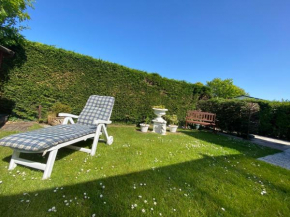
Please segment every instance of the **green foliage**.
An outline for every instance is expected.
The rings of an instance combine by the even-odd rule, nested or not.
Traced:
[[[290,102],[278,102],[272,101],[274,102],[264,101],[259,101],[259,104],[261,108],[260,115],[260,123],[259,132],[262,136],[263,135],[280,138],[282,139],[286,139],[290,140]]]
[[[163,109],[167,108],[163,105],[156,105],[158,106],[154,106],[151,108],[158,109]]]
[[[5,99],[11,101],[13,115],[23,118],[33,120],[37,118],[37,106],[42,105],[42,115],[44,118],[54,103],[59,102],[71,106],[73,114],[79,114],[83,108],[87,100],[90,95],[106,95],[115,97],[116,99],[111,119],[116,122],[139,123],[147,116],[153,119],[155,115],[153,114],[152,105],[164,105],[172,113],[178,115],[182,121],[186,115],[186,111],[192,109],[195,103],[193,96],[193,91],[194,85],[183,81],[178,81],[171,79],[163,78],[157,74],[151,74],[141,71],[132,69],[116,64],[67,51],[38,43],[27,42],[22,46],[9,47],[17,53],[11,58],[4,59],[0,73],[0,97]]]
[[[149,124],[151,123],[151,121],[150,117],[146,116],[143,121],[142,123]]]
[[[212,99],[207,101],[200,101],[197,106],[204,111],[212,112],[217,114],[217,118],[219,121],[219,127],[223,130],[232,132],[235,131],[241,134],[245,135],[249,132],[250,133],[257,133],[260,135],[268,136],[283,139],[290,139],[290,102],[281,102],[258,100],[232,100],[216,99]]]
[[[51,113],[57,115],[59,113],[71,113],[72,109],[69,105],[66,105],[59,102],[57,102],[54,104],[53,105],[50,110]]]
[[[233,79],[227,79],[223,80],[219,78],[216,78],[211,81],[209,81],[207,82],[207,86],[211,89],[212,93],[212,96],[216,98],[222,98],[226,99],[235,97],[241,95],[249,95],[243,89],[233,84]]]
[[[0,0],[0,44],[5,45],[12,45],[23,41],[23,37],[19,32],[25,28],[25,27],[20,25],[20,23],[26,20],[29,20],[30,18],[29,14],[26,11],[28,7],[33,8],[33,6],[34,0]]]
[[[178,123],[178,119],[177,115],[166,115],[165,118],[168,122],[168,124],[177,125]]]
[[[194,84],[193,95],[193,96],[196,101],[200,100],[204,100],[212,98],[212,95],[211,88],[202,84],[201,82],[198,82]]]
[[[216,113],[217,123],[219,128],[224,131],[231,132],[236,132],[238,135],[248,137],[248,133],[258,133],[258,122],[259,124],[258,117],[259,105],[256,103],[244,100],[235,100],[215,99],[204,101],[203,100],[199,101],[197,107],[203,111],[208,112]]]

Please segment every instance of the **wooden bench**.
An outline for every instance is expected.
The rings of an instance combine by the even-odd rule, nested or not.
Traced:
[[[216,114],[212,113],[197,111],[189,111],[187,112],[186,121],[186,129],[188,123],[199,124],[204,126],[208,126],[213,127],[213,128],[215,132],[216,125],[215,120],[216,122]]]

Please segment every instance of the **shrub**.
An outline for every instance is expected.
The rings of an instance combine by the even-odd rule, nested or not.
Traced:
[[[150,74],[142,71],[132,69],[116,64],[82,55],[72,52],[37,43],[27,41],[23,47],[10,47],[15,53],[14,58],[4,59],[0,73],[0,98],[4,98],[11,101],[13,115],[22,118],[33,120],[37,118],[37,106],[42,105],[42,115],[45,117],[47,113],[54,103],[61,102],[71,107],[74,114],[79,114],[90,95],[107,95],[115,97],[115,104],[111,118],[113,121],[131,123],[140,123],[144,116],[154,117],[152,106],[160,104],[164,105],[169,111],[184,119],[186,112],[194,107],[198,97],[193,96],[193,92],[195,85],[187,82],[164,78],[155,73]]]
[[[49,113],[52,115],[58,116],[57,115],[60,113],[71,113],[72,109],[70,106],[63,104],[59,102],[58,102],[54,104],[53,105]]]
[[[260,100],[232,100],[212,99],[207,101],[203,100],[199,101],[197,107],[205,111],[216,113],[218,121],[219,127],[223,130],[231,132],[237,131],[236,132],[241,135],[246,135],[249,133],[257,133],[260,135],[268,136],[283,139],[290,139],[290,102],[280,102]]]
[[[248,137],[248,133],[258,133],[258,126],[259,122],[258,116],[259,106],[257,103],[248,101],[240,100],[211,99],[206,101],[204,100],[199,101],[197,107],[203,111],[208,112],[216,113],[217,123],[219,128],[224,131],[231,132],[236,132],[238,135]]]
[[[168,124],[175,125],[179,124],[178,123],[178,120],[177,115],[166,115],[165,118],[168,122]]]

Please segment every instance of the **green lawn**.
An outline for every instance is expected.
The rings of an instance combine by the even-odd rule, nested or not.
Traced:
[[[115,140],[112,146],[108,146],[103,143],[99,143],[96,156],[92,157],[85,153],[64,149],[59,151],[50,180],[41,180],[43,172],[19,166],[10,173],[7,169],[12,149],[0,147],[0,201],[0,216],[93,216],[157,216],[264,216],[290,216],[290,171],[256,160],[256,158],[277,152],[271,149],[257,146],[253,144],[213,134],[209,132],[182,130],[178,133],[165,136],[149,133],[144,134],[129,126],[110,126],[109,131]],[[44,161],[47,159],[38,154],[26,156],[35,160]],[[91,140],[79,144],[83,146],[90,146]],[[0,131],[0,138],[10,133]],[[57,212],[48,212],[54,206]],[[260,193],[265,190],[265,194]]]

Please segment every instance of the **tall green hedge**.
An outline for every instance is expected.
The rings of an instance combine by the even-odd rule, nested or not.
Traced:
[[[16,53],[15,57],[8,59],[4,59],[0,73],[1,82],[0,85],[0,112],[4,113],[11,112],[16,116],[27,119],[37,119],[37,105],[43,105],[43,118],[54,103],[59,102],[69,105],[73,108],[73,113],[77,114],[81,111],[89,96],[94,94],[114,96],[116,100],[112,117],[113,121],[137,123],[141,121],[146,116],[154,117],[151,106],[163,104],[169,109],[169,113],[178,115],[179,119],[184,119],[187,110],[193,108],[198,97],[193,92],[195,85],[187,82],[164,78],[155,73],[150,74],[145,72],[128,68],[124,66],[68,51],[37,43],[28,41],[21,47],[10,47]]]
[[[214,99],[209,100],[202,100],[198,102],[197,107],[202,110],[212,112],[217,114],[217,118],[219,121],[219,127],[223,130],[231,132],[236,132],[239,134],[244,135],[248,133],[258,133],[256,134],[290,140],[290,102],[277,102],[273,101],[253,100],[236,100]],[[249,116],[250,112],[252,114]]]

